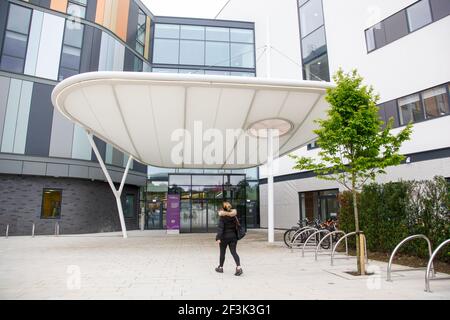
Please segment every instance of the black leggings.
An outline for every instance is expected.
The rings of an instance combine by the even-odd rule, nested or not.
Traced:
[[[225,259],[225,255],[227,246],[229,246],[230,251],[232,255],[237,266],[240,266],[240,260],[239,256],[236,251],[237,244],[237,240],[221,240],[220,245],[220,267],[224,267],[223,266]]]

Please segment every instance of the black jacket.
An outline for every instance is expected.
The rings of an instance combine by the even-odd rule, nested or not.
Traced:
[[[237,217],[235,217],[224,216],[219,218],[218,228],[216,237],[216,241],[219,240],[227,240],[231,241],[236,240],[237,242],[236,218]]]

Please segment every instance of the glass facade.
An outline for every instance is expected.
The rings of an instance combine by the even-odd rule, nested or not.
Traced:
[[[177,72],[182,72],[188,70],[192,73],[209,74],[212,72],[242,72],[248,74],[254,75],[255,71],[255,62],[254,35],[253,29],[243,29],[224,27],[216,27],[196,25],[170,24],[156,23],[154,34],[153,65],[158,72],[171,72],[171,69],[177,69]],[[166,65],[178,65],[174,68]]]
[[[3,47],[0,64],[0,68],[6,71],[18,73],[22,73],[24,69],[27,50],[27,46],[30,24],[32,10],[18,5],[11,4],[9,8],[9,12],[7,20],[7,24],[4,37]]]
[[[310,0],[306,1],[298,1],[299,9],[300,28],[303,69],[303,76],[305,80],[326,81],[330,81],[325,28],[323,15],[322,0]]]
[[[338,215],[339,205],[338,199],[339,189],[331,189],[333,190],[328,190],[305,192],[299,192],[299,219],[303,220],[306,218],[311,221],[317,220],[322,221]]]
[[[397,100],[399,119],[399,123],[401,126],[413,122],[413,123],[448,115],[450,114],[449,97],[448,85],[446,84],[422,91],[421,92],[404,97]]]
[[[366,39],[367,51],[370,52],[382,47],[407,35],[445,17],[450,15],[450,1],[444,0],[421,0],[414,3],[408,7],[390,16],[366,30],[365,29]]]
[[[44,189],[43,192],[41,210],[41,219],[57,219],[61,218],[61,212],[62,194],[62,190],[54,189]]]
[[[1,14],[0,31],[3,36],[0,45],[0,68],[3,73],[0,79],[0,117],[0,152],[45,158],[77,160],[63,165],[50,163],[44,174],[49,176],[85,179],[91,181],[102,180],[89,162],[96,160],[84,130],[54,112],[50,97],[53,87],[60,81],[83,72],[102,71],[169,72],[254,77],[256,73],[255,62],[254,23],[234,21],[153,17],[148,10],[135,1],[130,1],[128,9],[123,1],[103,12],[98,12],[99,6],[87,0],[69,0],[65,2],[47,1],[24,1],[19,4],[5,0],[0,3]],[[168,174],[180,174],[195,175],[191,184],[183,185],[184,207],[189,202],[189,210],[199,217],[206,211],[207,219],[203,222],[194,218],[190,221],[191,231],[206,230],[213,230],[219,199],[237,199],[234,204],[239,207],[240,214],[249,226],[259,225],[258,204],[258,169],[244,170],[183,170],[150,168],[147,184],[140,192],[140,197],[125,192],[122,199],[125,218],[129,221],[135,220],[141,208],[145,208],[147,228],[165,228],[166,199],[170,189]],[[106,163],[111,166],[122,168],[126,165],[127,156],[101,140],[96,140],[97,145]],[[43,194],[43,218],[59,216],[61,208],[47,203],[55,203],[58,192],[50,191]],[[215,189],[208,186],[210,177],[232,174],[229,186],[221,182],[221,198]],[[147,167],[132,161],[131,169],[144,184]],[[241,182],[233,176],[241,176],[249,185],[242,188],[239,194],[231,187]],[[27,175],[39,174],[41,166],[35,165]],[[129,14],[125,15],[118,11],[129,9]],[[42,159],[43,168],[47,168],[47,163]],[[28,76],[26,81],[22,79],[21,74]]]

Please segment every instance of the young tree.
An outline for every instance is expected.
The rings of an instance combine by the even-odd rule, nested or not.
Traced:
[[[318,136],[317,143],[321,149],[318,155],[318,162],[311,158],[290,155],[296,162],[294,169],[303,170],[313,170],[320,179],[337,181],[352,193],[355,223],[358,274],[362,274],[364,267],[359,242],[360,233],[357,200],[357,194],[366,182],[375,180],[376,174],[384,173],[386,167],[400,164],[404,157],[399,153],[399,149],[404,141],[409,140],[412,130],[412,124],[407,125],[397,136],[390,133],[393,125],[393,118],[383,128],[384,122],[380,120],[378,110],[377,103],[379,96],[373,93],[373,88],[363,85],[363,78],[354,70],[350,73],[345,73],[340,69],[333,77],[336,84],[336,88],[328,89],[326,99],[331,106],[328,112],[328,118],[316,120],[320,127],[313,132]]]

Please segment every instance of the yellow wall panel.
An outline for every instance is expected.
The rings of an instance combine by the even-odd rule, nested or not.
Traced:
[[[129,12],[130,4],[130,0],[119,0],[119,2],[117,10],[116,29],[116,33],[118,37],[119,37],[124,41],[126,41],[128,25]]]
[[[103,25],[104,21],[105,8],[105,4],[106,0],[97,0],[97,4],[95,22],[98,24]]]
[[[65,13],[66,13],[67,9],[68,0],[51,0],[50,7],[53,10],[59,11]]]
[[[150,31],[151,25],[151,21],[149,16],[147,16],[146,23],[146,29],[145,42],[144,53],[144,57],[147,59],[149,59],[149,55],[150,39],[151,29]]]
[[[126,0],[112,0],[111,17],[109,29],[115,33],[116,34],[117,34],[116,30],[117,24],[117,20],[119,3]]]
[[[106,0],[105,5],[104,15],[103,26],[109,29],[112,29],[110,28],[111,24],[111,18],[112,14],[113,0]]]

